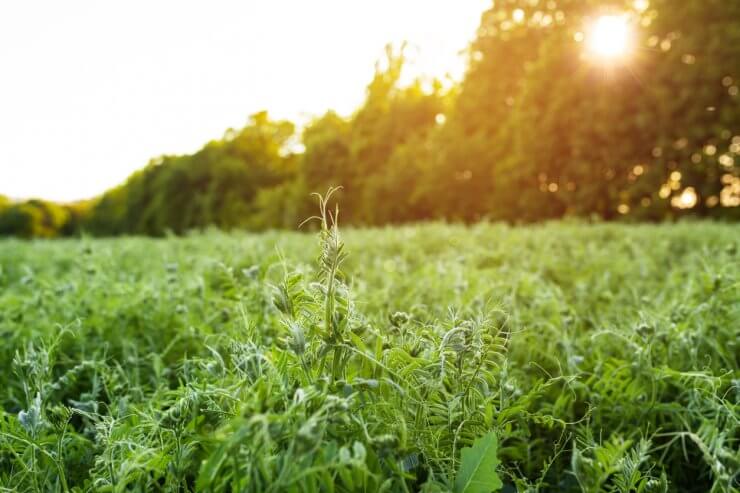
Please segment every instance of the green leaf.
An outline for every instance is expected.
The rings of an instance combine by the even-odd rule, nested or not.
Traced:
[[[501,488],[502,483],[495,470],[498,464],[497,453],[497,439],[493,431],[475,440],[472,447],[463,448],[461,452],[461,465],[456,478],[454,486],[455,493],[490,493]]]
[[[198,491],[214,490],[213,483],[217,480],[221,468],[229,456],[234,447],[245,440],[248,434],[249,428],[245,424],[243,419],[236,419],[222,430],[221,435],[222,441],[206,460],[202,463],[196,485]]]

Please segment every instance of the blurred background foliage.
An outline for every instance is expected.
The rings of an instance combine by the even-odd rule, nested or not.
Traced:
[[[368,86],[365,102],[348,118],[329,111],[298,131],[291,122],[271,120],[265,111],[251,116],[243,130],[231,130],[193,155],[157,157],[121,185],[88,202],[62,206],[38,200],[17,203],[0,197],[0,234],[30,237],[51,237],[86,232],[99,235],[179,233],[212,225],[225,229],[295,228],[312,211],[311,193],[340,185],[343,222],[358,225],[390,224],[435,219],[472,222],[481,219],[526,222],[565,217],[659,221],[692,216],[738,220],[740,210],[740,3],[721,0],[644,0],[607,2],[592,0],[497,0],[482,16],[477,35],[467,51],[468,69],[463,81],[452,87],[424,79],[403,84],[404,51],[389,47]],[[599,15],[614,13],[627,14],[635,37],[629,61],[611,66],[586,59],[583,29]]]

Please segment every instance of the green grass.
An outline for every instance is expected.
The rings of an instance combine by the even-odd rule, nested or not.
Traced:
[[[328,225],[322,234],[268,233],[257,235],[211,232],[182,238],[36,241],[0,241],[0,485],[8,491],[485,491],[503,482],[503,491],[639,491],[726,492],[740,489],[740,227],[706,223],[631,226],[554,223],[529,227],[431,225],[337,232]]]

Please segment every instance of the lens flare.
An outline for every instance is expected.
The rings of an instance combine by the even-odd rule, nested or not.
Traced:
[[[589,51],[596,57],[606,60],[614,60],[625,56],[629,52],[630,46],[631,33],[628,20],[626,16],[612,15],[605,15],[598,18],[591,28],[588,35],[587,42]]]

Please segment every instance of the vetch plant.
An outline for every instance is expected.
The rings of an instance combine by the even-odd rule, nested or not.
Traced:
[[[740,449],[737,331],[740,267],[736,253],[737,229],[722,224],[624,225],[549,224],[516,228],[487,224],[472,226],[434,224],[340,231],[331,191],[319,200],[318,236],[281,232],[250,234],[213,231],[163,239],[135,238],[84,240],[86,254],[78,241],[18,243],[0,250],[3,288],[0,293],[0,485],[8,491],[49,492],[145,491],[432,492],[487,491],[567,492],[737,492]]]

